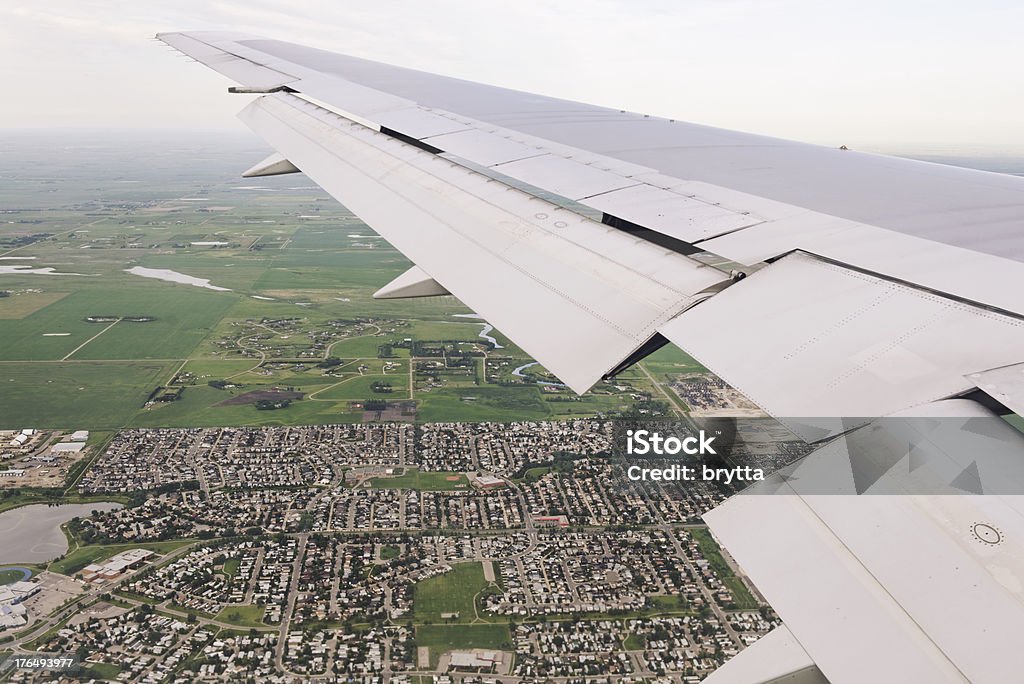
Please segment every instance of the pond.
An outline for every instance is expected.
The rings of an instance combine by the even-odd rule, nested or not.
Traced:
[[[203,279],[188,275],[168,269],[159,269],[136,266],[129,269],[124,269],[129,273],[143,277],[190,285],[218,291],[230,291],[229,288],[220,287],[212,285],[208,279]]]
[[[36,504],[13,509],[0,513],[0,564],[21,563],[41,563],[49,561],[65,553],[68,549],[67,541],[59,526],[74,517],[87,517],[93,510],[108,511],[123,507],[117,502],[94,502],[81,504],[63,504],[55,506]]]

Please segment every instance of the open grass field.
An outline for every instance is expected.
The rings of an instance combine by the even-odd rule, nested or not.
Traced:
[[[438,471],[425,472],[414,468],[406,468],[404,474],[394,477],[373,478],[370,482],[370,487],[378,489],[412,489],[424,491],[451,491],[468,488],[468,481],[465,475],[461,473]]]
[[[237,557],[233,557],[226,560],[222,569],[223,573],[229,578],[233,578],[237,573],[241,563],[241,559]]]
[[[331,351],[332,355],[342,358],[376,358],[378,354],[378,347],[396,338],[396,336],[380,334],[378,335],[367,335],[349,338],[340,340],[333,345]]]
[[[648,371],[656,376],[668,374],[677,374],[695,372],[706,372],[706,368],[675,345],[669,344],[644,359],[643,364]]]
[[[646,641],[642,636],[635,634],[631,634],[623,640],[623,649],[631,651],[635,651],[645,649]]]
[[[535,387],[467,387],[436,390],[427,394],[417,395],[421,402],[419,418],[425,422],[505,420],[532,420],[549,418],[551,411],[543,400],[539,389]]]
[[[580,397],[568,391],[555,394],[551,394],[542,391],[541,395],[549,412],[549,417],[553,419],[569,419],[625,411],[634,404],[632,398],[627,393],[605,394],[591,393]]]
[[[125,425],[142,406],[150,392],[173,372],[177,361],[131,361],[115,362],[93,361],[39,363],[0,362],[0,428],[75,428],[92,429],[119,428]]]
[[[524,475],[524,481],[529,482],[535,482],[548,473],[552,472],[553,468],[545,466],[536,466],[538,467],[529,468]]]
[[[6,322],[0,328],[0,360],[120,359],[181,358],[187,357],[236,299],[231,293],[218,293],[180,284],[162,283],[129,284],[125,287],[102,287],[88,282],[67,296],[21,319]],[[147,316],[155,319],[147,322],[119,322],[104,332],[110,322],[95,323],[85,320],[91,316],[117,317]]]
[[[688,604],[685,598],[679,595],[657,595],[648,597],[648,601],[651,607],[651,612],[662,613],[672,613],[688,610]]]
[[[258,605],[248,605],[239,604],[224,607],[214,618],[217,621],[242,627],[261,627],[265,626],[262,620],[266,607]]]
[[[248,371],[259,364],[257,359],[217,359],[193,358],[188,360],[182,370],[190,373],[197,377],[201,383],[216,379],[225,379]]]
[[[136,412],[129,424],[136,427],[193,427],[316,424],[360,421],[362,413],[347,412],[347,403],[340,404],[303,400],[294,401],[288,407],[275,410],[258,410],[252,405],[223,405],[222,403],[229,395],[222,391],[204,386],[188,388],[181,399],[174,402],[146,408]]]
[[[475,597],[489,586],[484,578],[483,567],[479,562],[455,563],[450,572],[423,580],[414,586],[413,609],[414,620],[418,623],[429,622],[433,623],[452,622],[469,623],[476,619]],[[442,613],[458,613],[458,618],[442,618]]]
[[[0,586],[6,585],[27,579],[20,568],[0,568]]]
[[[409,267],[409,261],[384,243],[380,249],[348,249],[334,250],[286,249],[274,256],[269,266],[253,287],[258,290],[327,289],[337,287],[340,280],[349,286],[359,285],[378,289]]]
[[[320,391],[316,393],[310,398],[321,401],[360,401],[370,399],[396,400],[408,398],[408,376],[407,372],[396,371],[387,373],[369,373],[365,375],[353,375],[342,379]],[[375,383],[385,383],[391,386],[392,390],[388,393],[375,392],[372,388]],[[402,364],[407,368],[407,361]]]
[[[185,539],[161,542],[153,542],[137,544],[93,545],[82,546],[72,550],[60,560],[53,561],[48,568],[51,572],[55,572],[71,576],[90,564],[105,560],[125,550],[136,548],[148,549],[159,554],[164,554],[182,546],[194,543],[195,539]]]
[[[0,319],[21,319],[61,299],[69,294],[68,292],[54,291],[41,292],[37,291],[20,292],[14,296],[0,297]]]
[[[95,663],[89,662],[83,669],[79,671],[79,677],[92,678],[100,680],[115,681],[122,672],[120,667],[111,663]]]
[[[421,625],[414,628],[417,647],[426,647],[430,649],[430,667],[436,667],[439,658],[442,653],[454,650],[482,649],[513,650],[511,635],[507,624],[459,624],[455,625]]]

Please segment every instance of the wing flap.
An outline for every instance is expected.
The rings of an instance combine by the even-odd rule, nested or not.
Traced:
[[[545,154],[493,166],[495,170],[505,175],[572,200],[582,200],[587,197],[638,184],[628,178],[583,164],[570,159],[550,154]]]
[[[350,121],[291,94],[281,93],[259,98],[242,113],[242,119],[312,179],[345,204],[443,286],[511,338],[576,391],[582,393],[656,333],[657,327],[690,305],[694,294],[725,278],[717,271],[504,185],[443,158]]]
[[[768,600],[832,684],[857,683],[872,681],[951,683],[962,684],[967,681],[889,595],[802,499],[794,496],[775,495],[762,497],[738,495],[704,516],[705,521]]]
[[[472,160],[485,167],[491,167],[510,162],[547,154],[543,148],[528,145],[513,139],[474,128],[469,128],[459,132],[439,135],[432,138],[430,142],[446,153],[468,160]]]
[[[761,218],[733,211],[645,183],[600,194],[581,201],[585,205],[685,242],[693,243],[709,237],[742,229],[761,222]]]
[[[378,299],[389,299],[412,298],[442,296],[452,294],[418,266],[413,266],[374,293],[373,298]]]
[[[770,265],[660,327],[662,333],[756,403],[806,437],[806,432],[792,418],[869,418],[888,415],[907,408],[962,394],[974,388],[965,374],[1018,361],[1024,353],[1024,321],[826,262],[804,253],[794,253]],[[849,425],[832,428],[831,432],[842,431]]]
[[[732,658],[703,680],[704,684],[829,684],[813,661],[785,625],[781,625]]]
[[[873,422],[819,449],[768,482],[756,485],[703,516],[832,684],[877,681],[998,683],[1024,667],[1024,653],[1015,645],[1024,626],[1024,496],[1015,493],[976,495],[947,489],[951,476],[968,464],[980,465],[981,479],[995,491],[1019,492],[1024,472],[1019,456],[1024,449],[1024,437],[994,414],[966,399],[929,404],[907,419],[897,416]],[[859,495],[832,494],[831,478],[857,480],[858,463],[885,461],[886,469]]]
[[[970,374],[967,379],[984,392],[1008,408],[1019,416],[1024,416],[1024,362],[1012,365]]]

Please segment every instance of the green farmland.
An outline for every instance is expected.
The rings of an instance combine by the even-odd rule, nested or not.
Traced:
[[[259,158],[260,148],[209,157],[186,174],[170,172],[182,161],[151,139],[152,154],[94,156],[88,149],[66,151],[58,161],[40,157],[30,175],[0,159],[0,173],[11,181],[0,193],[7,209],[0,230],[0,427],[112,429],[128,426],[284,425],[381,419],[372,411],[364,415],[364,402],[410,402],[386,413],[415,421],[560,419],[629,412],[638,394],[656,395],[672,373],[698,369],[685,355],[660,352],[650,359],[650,374],[635,369],[579,398],[554,380],[499,331],[489,331],[498,346],[493,349],[481,336],[484,326],[454,297],[374,301],[372,293],[409,267],[410,263],[352,214],[306,180],[290,177],[238,181],[239,159]],[[282,389],[293,394],[287,405],[257,408],[259,398]],[[166,280],[129,273],[129,269],[158,269]],[[341,365],[320,366],[330,358]]]

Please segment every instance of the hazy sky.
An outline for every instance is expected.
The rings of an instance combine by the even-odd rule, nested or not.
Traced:
[[[4,75],[0,128],[78,127],[243,129],[233,116],[249,98],[225,94],[228,80],[150,39],[156,31],[221,28],[249,32],[468,79],[719,126],[827,144],[1024,146],[1024,4],[1018,1],[738,0],[583,0],[575,2],[516,0],[345,1],[179,0],[168,2],[93,0],[6,1],[0,7],[0,69]]]

